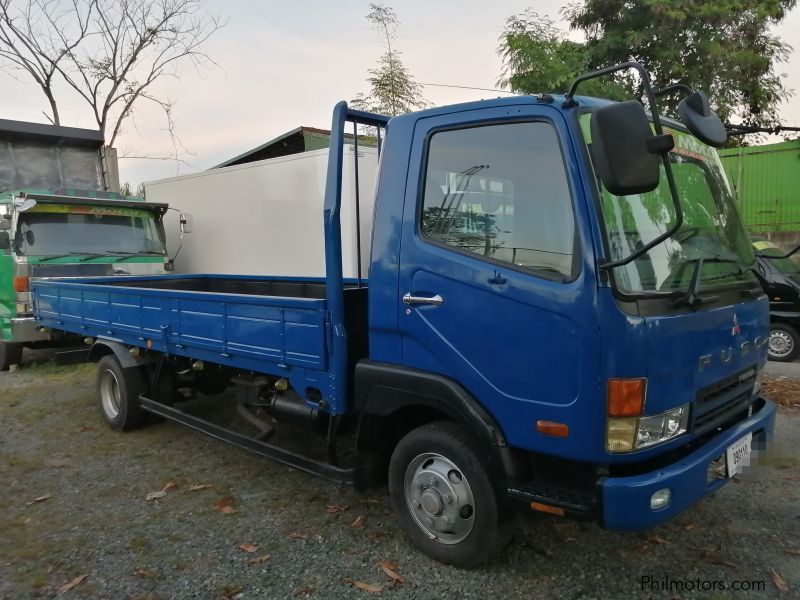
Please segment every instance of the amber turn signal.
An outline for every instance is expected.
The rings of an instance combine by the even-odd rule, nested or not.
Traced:
[[[29,278],[22,276],[13,276],[13,288],[15,292],[27,292],[30,290],[29,283]]]
[[[646,378],[637,378],[635,379],[609,379],[607,387],[607,415],[613,417],[625,417],[638,416],[642,414],[644,404],[646,388]]]

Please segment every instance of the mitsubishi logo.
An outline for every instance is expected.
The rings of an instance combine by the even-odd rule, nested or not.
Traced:
[[[738,320],[737,316],[734,312],[733,321],[733,326],[731,330],[731,335],[734,336],[738,335],[741,333],[741,329]]]

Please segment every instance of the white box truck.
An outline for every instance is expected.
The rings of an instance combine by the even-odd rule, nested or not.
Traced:
[[[231,166],[145,183],[147,202],[168,202],[173,209],[165,218],[169,254],[175,256],[174,272],[183,274],[202,273],[320,277],[325,276],[324,234],[322,217],[329,150],[323,149]],[[359,245],[361,277],[366,279],[371,239],[373,210],[378,160],[376,148],[358,145],[358,215],[356,210],[355,167],[354,145],[346,145],[344,155],[341,220],[343,273],[346,278],[359,278]],[[180,214],[186,215],[188,233],[181,235]]]

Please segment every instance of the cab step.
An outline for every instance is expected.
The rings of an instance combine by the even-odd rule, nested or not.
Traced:
[[[512,498],[529,502],[533,508],[547,512],[556,512],[546,510],[546,507],[552,507],[556,509],[561,509],[570,516],[581,518],[592,518],[596,516],[598,509],[596,493],[592,490],[573,488],[562,485],[544,482],[530,482],[509,487],[507,493]],[[533,507],[533,503],[545,506]]]

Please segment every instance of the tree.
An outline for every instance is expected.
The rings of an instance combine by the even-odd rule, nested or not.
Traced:
[[[378,31],[384,39],[385,50],[375,67],[367,72],[371,75],[367,79],[371,89],[369,95],[359,94],[350,103],[355,108],[393,116],[428,107],[428,103],[423,96],[421,87],[415,80],[400,58],[401,53],[393,47],[399,23],[393,8],[379,4],[370,4],[370,11],[366,18]]]
[[[565,92],[577,76],[589,70],[589,56],[585,45],[568,39],[564,32],[552,20],[529,9],[523,13],[508,18],[497,51],[503,61],[503,70],[497,84],[501,87],[507,87],[516,93]],[[607,78],[588,82],[579,88],[582,94],[619,99],[631,96],[621,76],[615,79]]]
[[[144,183],[139,183],[135,190],[129,182],[125,182],[120,189],[120,194],[125,197],[145,198],[145,187]]]
[[[778,121],[778,107],[792,93],[785,88],[782,75],[776,71],[777,65],[786,60],[791,47],[769,31],[796,5],[796,0],[698,0],[694,2],[683,0],[585,0],[569,5],[564,13],[572,28],[580,30],[585,34],[589,68],[597,68],[629,60],[637,60],[646,67],[658,87],[679,83],[708,92],[716,111],[724,121],[735,121],[750,125],[770,125]],[[674,114],[679,97],[663,97],[660,104]]]
[[[179,77],[179,64],[188,62],[196,66],[215,64],[201,48],[222,25],[220,17],[207,12],[204,0],[70,0],[66,3],[61,0],[0,0],[0,58],[8,68],[34,80],[47,98],[52,113],[48,116],[55,125],[61,121],[56,94],[58,83],[63,83],[89,106],[97,126],[106,136],[107,145],[112,146],[122,131],[123,124],[143,101],[154,103],[163,111],[169,131],[175,144],[173,112],[174,101],[155,92],[155,83],[166,77]]]

